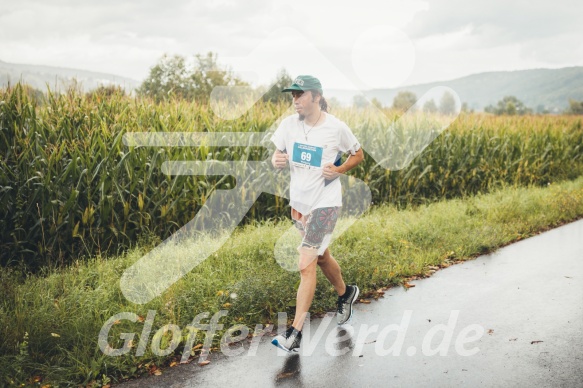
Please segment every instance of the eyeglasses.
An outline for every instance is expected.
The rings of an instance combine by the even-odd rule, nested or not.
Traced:
[[[304,93],[304,91],[292,91],[291,94],[293,98],[297,98],[301,97]]]

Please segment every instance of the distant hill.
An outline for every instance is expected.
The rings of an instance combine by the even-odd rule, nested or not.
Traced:
[[[16,64],[0,61],[0,87],[5,87],[9,83],[13,85],[22,80],[26,83],[34,88],[45,91],[48,83],[51,90],[64,90],[76,79],[83,91],[88,91],[96,88],[101,85],[118,85],[129,91],[139,87],[140,82],[129,78],[103,73],[74,69],[38,65]]]
[[[490,104],[494,105],[505,96],[511,95],[516,97],[535,111],[543,107],[551,111],[561,111],[569,106],[568,99],[583,101],[583,67],[569,67],[558,69],[539,69],[480,73],[453,80],[408,86],[392,89],[381,89],[371,90],[364,93],[369,99],[376,98],[386,105],[392,105],[393,99],[399,91],[405,90],[414,92],[419,97],[434,86],[448,86],[457,92],[462,102],[466,102],[469,108],[480,111]]]
[[[375,89],[363,92],[368,99],[376,98],[384,105],[390,106],[397,93],[404,90],[413,91],[419,98],[428,90],[436,86],[448,86],[457,92],[462,102],[466,102],[470,109],[481,111],[490,104],[494,105],[505,96],[514,95],[527,106],[535,111],[544,109],[557,112],[561,111],[569,106],[568,99],[583,101],[583,67],[570,67],[558,69],[540,69],[481,73],[446,81],[406,86],[393,89]],[[47,84],[53,89],[64,90],[75,78],[85,92],[101,85],[118,85],[129,91],[139,87],[140,81],[110,74],[74,69],[35,65],[15,64],[0,61],[0,87],[17,83],[20,79],[35,88],[44,91]],[[325,91],[326,97],[335,97],[341,104],[351,105],[355,91],[330,89]]]

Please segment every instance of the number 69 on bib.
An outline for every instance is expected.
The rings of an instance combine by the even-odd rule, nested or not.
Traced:
[[[306,144],[298,143],[294,143],[292,159],[293,162],[312,167],[321,167],[321,163],[323,151],[323,147],[314,146]]]

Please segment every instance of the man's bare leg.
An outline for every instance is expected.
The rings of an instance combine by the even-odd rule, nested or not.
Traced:
[[[329,249],[326,249],[323,255],[319,256],[317,262],[326,277],[334,287],[338,295],[343,295],[346,290],[346,286],[343,280],[340,267],[336,260],[331,256]]]
[[[316,285],[317,255],[308,255],[300,254],[300,271],[301,279],[297,294],[296,307],[296,312],[292,326],[299,331],[302,329],[304,321],[311,305],[315,293]]]
[[[317,256],[317,260],[312,256],[300,254],[300,269],[301,279],[297,294],[296,307],[296,312],[292,326],[299,331],[301,331],[306,317],[314,297],[316,286],[316,264],[320,266],[324,274],[334,287],[338,295],[343,295],[346,290],[346,286],[343,280],[340,266],[330,253],[328,248],[323,255]]]

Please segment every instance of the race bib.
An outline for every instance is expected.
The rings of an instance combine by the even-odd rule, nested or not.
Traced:
[[[299,143],[295,142],[293,150],[292,160],[297,166],[304,167],[313,167],[317,168],[321,167],[323,151],[323,147],[314,146],[306,144]]]

